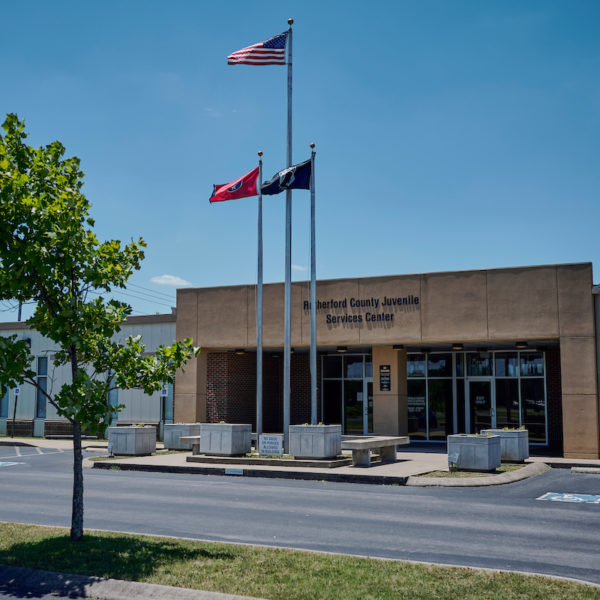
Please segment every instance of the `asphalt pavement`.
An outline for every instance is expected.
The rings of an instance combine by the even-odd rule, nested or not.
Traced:
[[[556,469],[523,481],[502,486],[471,488],[421,488],[291,480],[97,470],[85,469],[85,528],[194,538],[470,566],[543,573],[600,583],[600,504],[537,500],[547,492],[600,495],[600,474],[573,473],[567,469]],[[0,520],[49,525],[69,526],[72,454],[69,450],[55,451],[51,448],[19,454],[2,446],[0,461],[18,463],[0,468],[1,505]]]

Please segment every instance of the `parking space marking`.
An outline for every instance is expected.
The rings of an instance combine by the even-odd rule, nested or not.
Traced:
[[[64,453],[66,450],[59,448],[52,448],[46,449],[49,451],[44,451],[40,448],[36,447],[37,453],[32,453],[24,454],[17,450],[19,447],[13,447],[16,452],[16,456],[15,454],[8,456],[0,456],[0,459],[10,459],[18,457],[24,458],[28,457],[37,456],[44,456],[52,454],[60,453]]]
[[[5,467],[17,465],[21,464],[25,464],[27,463],[17,462],[0,462],[0,467]]]
[[[591,503],[600,505],[600,495],[599,495],[568,493],[559,493],[549,492],[537,498],[537,500],[543,500],[576,503]]]

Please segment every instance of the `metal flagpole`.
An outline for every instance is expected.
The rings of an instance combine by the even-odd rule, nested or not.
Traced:
[[[310,329],[311,333],[310,352],[311,397],[311,424],[317,425],[317,350],[316,327],[316,251],[315,218],[315,144],[311,142],[311,179],[310,183],[311,199],[311,263],[310,310]]]
[[[258,261],[256,311],[257,355],[257,364],[256,415],[256,428],[257,435],[261,435],[263,431],[262,402],[263,366],[263,352],[262,337],[263,327],[262,323],[263,301],[263,246],[262,223],[262,151],[258,152],[259,160],[258,199]]]
[[[291,245],[292,223],[292,191],[288,189],[286,193],[286,221],[285,238],[286,242],[285,255],[285,278],[284,301],[284,369],[283,410],[284,444],[285,452],[289,451],[290,400],[291,343]],[[292,30],[293,18],[287,20],[290,26],[288,32],[288,57],[287,90],[288,94],[287,121],[287,168],[291,167],[292,163]]]

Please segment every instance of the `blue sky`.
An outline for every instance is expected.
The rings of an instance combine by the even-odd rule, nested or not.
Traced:
[[[80,156],[99,237],[126,240],[143,236],[149,245],[142,270],[133,277],[127,298],[137,313],[170,312],[176,287],[151,281],[166,274],[200,286],[252,283],[256,280],[256,200],[251,198],[209,206],[212,184],[235,179],[256,166],[257,150],[263,150],[265,179],[285,166],[286,67],[226,66],[226,55],[286,30],[288,17],[294,17],[294,163],[308,158],[312,140],[317,144],[317,271],[319,279],[585,261],[600,269],[600,248],[597,231],[600,220],[600,3],[596,1],[496,1],[284,2],[111,0],[102,2],[23,0],[2,5],[0,113],[16,112],[26,121],[32,145],[41,145],[60,138],[70,155]],[[281,281],[284,276],[284,195],[264,198],[265,281]],[[294,280],[307,279],[309,260],[309,192],[294,192],[293,235]],[[16,312],[0,312],[0,320],[14,320]]]

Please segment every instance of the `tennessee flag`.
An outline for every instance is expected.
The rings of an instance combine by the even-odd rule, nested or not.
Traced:
[[[232,182],[224,184],[215,184],[210,199],[210,203],[224,201],[254,196],[258,194],[257,187],[257,180],[259,173],[259,166],[253,170]]]

